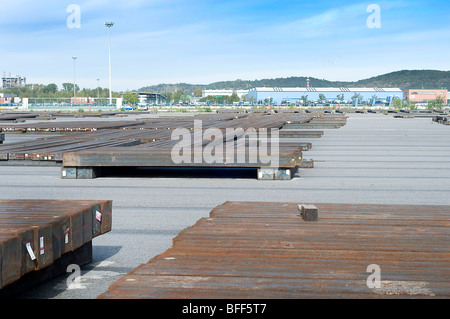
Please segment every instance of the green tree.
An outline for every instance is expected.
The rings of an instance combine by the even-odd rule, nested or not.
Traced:
[[[195,97],[201,97],[202,95],[202,91],[203,93],[202,89],[198,88],[196,90],[195,88],[193,92]]]
[[[302,102],[303,107],[305,105],[306,105],[308,97],[308,95],[303,95],[303,97],[302,95],[300,99]]]
[[[359,103],[362,98],[360,93],[356,93],[355,91],[355,93],[352,97],[352,99],[357,99],[357,100]]]
[[[180,100],[183,103],[188,101],[189,100],[186,94],[181,90],[177,90],[173,95],[173,99],[175,104],[178,104]]]
[[[373,102],[372,100],[372,105],[376,105],[375,104],[378,100],[378,99],[377,95],[372,95],[372,98]]]
[[[173,100],[173,93],[169,92],[166,92],[162,94],[166,97],[167,103],[169,103],[170,104]]]
[[[396,109],[401,109],[403,107],[403,103],[402,100],[401,100],[398,98],[394,98],[392,102],[392,104],[395,110]]]
[[[416,110],[417,108],[416,104],[414,102],[408,101],[407,100],[406,107],[409,108],[411,110]]]
[[[435,101],[435,105],[437,109],[442,109],[442,108],[444,104],[444,100],[440,95],[438,96],[437,97]]]
[[[236,92],[234,92],[228,99],[229,103],[239,102],[240,100],[240,99]]]
[[[127,91],[128,92],[123,93],[123,97],[125,104],[134,105],[136,105],[138,101],[138,94]]]
[[[43,93],[51,93],[55,94],[58,89],[57,85],[53,83],[52,83],[50,84],[49,84],[42,89]]]
[[[324,94],[319,94],[319,102],[323,104],[324,102],[325,104],[326,98]]]
[[[73,88],[73,84],[71,83],[64,82],[66,83],[62,83],[63,89],[66,92],[70,92]]]
[[[62,84],[63,88],[64,91],[67,92],[73,92],[74,88],[74,84],[72,83],[67,83],[67,82]],[[79,92],[80,90],[79,86],[76,83],[75,85],[75,92]]]

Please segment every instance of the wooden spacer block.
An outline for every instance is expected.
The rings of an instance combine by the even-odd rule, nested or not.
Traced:
[[[297,206],[299,207],[298,208],[302,217],[304,221],[318,221],[318,209],[316,206],[312,205],[301,204]]]

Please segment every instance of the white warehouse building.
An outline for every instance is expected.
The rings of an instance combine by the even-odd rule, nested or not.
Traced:
[[[256,103],[264,103],[265,101],[269,101],[274,104],[296,104],[303,103],[302,98],[306,97],[306,102],[325,102],[332,103],[337,101],[341,101],[349,103],[355,102],[354,99],[357,99],[359,103],[364,102],[372,103],[375,101],[382,101],[390,104],[395,97],[403,101],[403,91],[398,88],[318,88],[304,87],[306,88],[276,88],[258,87],[248,90],[247,98],[251,99]]]
[[[236,93],[240,99],[242,96],[243,95],[247,95],[249,91],[247,90],[231,90],[223,89],[219,89],[217,90],[203,90],[202,93],[202,97],[213,96],[217,96],[215,97],[222,96],[230,96],[234,93]]]

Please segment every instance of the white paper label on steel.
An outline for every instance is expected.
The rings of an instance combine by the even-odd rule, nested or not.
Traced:
[[[36,257],[31,246],[31,243],[27,243],[26,246],[28,253],[30,256],[31,260],[35,260],[36,258]]]
[[[96,211],[96,218],[100,223],[101,221],[101,213],[98,211]]]
[[[43,255],[44,253],[44,237],[40,237],[40,255]]]
[[[68,244],[69,240],[69,228],[67,228],[65,232],[65,244]]]

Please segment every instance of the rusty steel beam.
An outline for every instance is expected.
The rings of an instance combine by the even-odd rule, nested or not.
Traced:
[[[99,299],[165,298],[169,299],[212,298],[252,299],[341,298],[450,298],[450,244],[449,240],[450,206],[338,204],[326,203],[227,202],[211,210],[210,217],[200,219],[196,224],[182,231],[175,237],[171,248],[136,268],[112,284]],[[299,204],[316,206],[321,217],[315,222],[304,222],[298,209]],[[372,286],[373,266],[380,268],[379,277],[374,277],[377,286]]]
[[[27,273],[40,270],[51,265],[56,260],[66,253],[76,250],[96,237],[110,231],[112,223],[112,201],[74,200],[0,200],[0,289],[18,280]]]
[[[432,121],[435,122],[446,125],[450,125],[450,116],[448,115],[437,115],[432,118]]]
[[[206,161],[177,164],[173,162],[171,152],[177,141],[172,140],[173,129],[184,128],[193,134],[196,120],[201,120],[203,132],[211,128],[219,129],[223,134],[224,142],[231,142],[235,136],[228,136],[228,129],[255,129],[257,133],[266,132],[268,139],[272,137],[272,129],[280,129],[278,137],[282,139],[279,144],[280,156],[277,174],[284,180],[292,167],[312,167],[311,163],[303,161],[301,152],[311,149],[311,143],[292,140],[298,138],[320,138],[324,131],[292,130],[281,129],[287,125],[336,125],[337,121],[346,121],[344,117],[313,113],[276,113],[242,113],[238,114],[210,114],[174,117],[163,117],[143,119],[136,121],[92,121],[41,123],[4,127],[5,130],[63,132],[68,134],[58,137],[47,137],[28,142],[13,143],[0,146],[0,165],[17,165],[22,162],[26,165],[52,165],[63,166],[62,177],[83,176],[87,178],[94,178],[101,167],[172,167],[176,166],[191,167],[253,167],[259,169],[273,165],[258,161],[254,163],[250,161],[251,148],[245,146],[246,160],[243,164],[228,160],[221,163],[207,163]],[[202,143],[202,148],[211,142],[205,139]],[[191,154],[191,158],[195,157],[196,150]],[[192,146],[196,143],[193,137]]]

